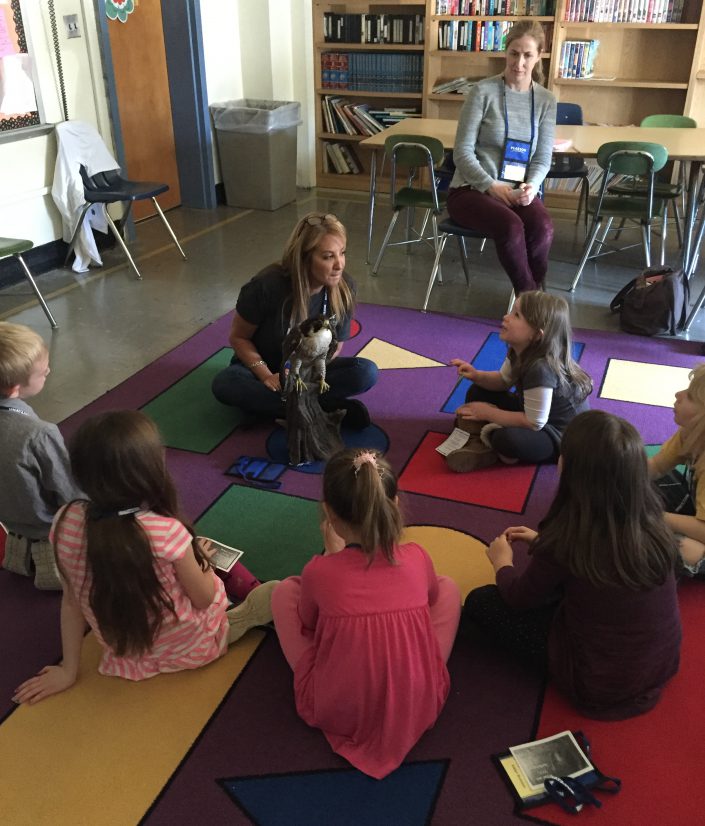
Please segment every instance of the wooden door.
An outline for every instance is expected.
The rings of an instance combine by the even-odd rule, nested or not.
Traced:
[[[181,201],[173,129],[162,21],[161,0],[136,0],[134,12],[128,16],[126,24],[116,20],[108,20],[108,27],[120,121],[126,161],[126,173],[131,179],[164,182],[169,184],[170,190],[159,197],[159,203],[165,210],[179,205]],[[153,203],[149,200],[135,203],[132,211],[136,220],[154,214]]]

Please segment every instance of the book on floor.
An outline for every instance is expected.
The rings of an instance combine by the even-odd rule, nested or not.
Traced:
[[[436,447],[436,451],[445,456],[452,452],[461,448],[469,441],[469,433],[461,429],[456,427],[443,442]]]

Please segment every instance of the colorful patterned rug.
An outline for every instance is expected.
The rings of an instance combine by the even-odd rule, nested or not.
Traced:
[[[251,632],[220,661],[197,672],[163,676],[136,685],[97,675],[97,647],[90,634],[84,647],[81,677],[74,689],[31,708],[14,709],[9,699],[16,683],[59,657],[58,595],[37,592],[27,580],[0,571],[0,713],[1,809],[8,824],[146,823],[153,824],[385,824],[508,824],[522,822],[489,756],[539,735],[580,728],[590,737],[597,765],[624,780],[623,792],[581,818],[608,824],[699,822],[705,798],[698,772],[705,729],[699,703],[705,668],[696,635],[705,620],[701,588],[688,582],[681,590],[685,635],[682,667],[656,710],[636,720],[605,724],[580,718],[561,698],[477,636],[459,637],[450,661],[452,692],[437,725],[422,738],[401,768],[381,782],[368,779],[330,751],[322,735],[301,722],[294,709],[292,679],[273,633]],[[372,357],[382,369],[378,385],[365,396],[374,424],[361,434],[343,432],[347,443],[379,446],[399,471],[409,535],[428,548],[439,572],[453,576],[464,591],[493,579],[483,548],[510,524],[537,525],[555,489],[556,467],[497,467],[464,476],[449,474],[435,448],[452,427],[452,411],[466,391],[446,362],[459,355],[484,368],[498,367],[504,353],[496,323],[362,304],[346,354]],[[86,416],[109,408],[142,408],[157,420],[168,446],[168,462],[178,484],[185,513],[205,532],[245,550],[244,562],[263,580],[294,574],[322,547],[318,529],[319,467],[285,470],[278,490],[258,489],[224,473],[242,455],[281,459],[287,450],[282,429],[272,426],[240,427],[240,416],[211,397],[211,378],[231,357],[226,344],[231,317],[225,316],[61,424],[68,437]],[[687,372],[698,361],[699,345],[677,340],[656,340],[582,330],[576,332],[576,354],[596,384],[591,404],[631,419],[651,446],[660,444],[673,430],[672,394],[687,384]],[[545,824],[568,822],[558,808],[544,807],[527,815]]]

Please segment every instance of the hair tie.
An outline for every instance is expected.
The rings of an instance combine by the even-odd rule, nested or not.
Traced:
[[[122,517],[135,514],[143,508],[137,506],[118,510],[95,511],[90,517],[93,521],[96,521],[109,518]]]
[[[355,456],[352,462],[354,469],[355,476],[357,476],[362,465],[366,463],[372,464],[378,472],[381,478],[384,474],[384,469],[378,465],[376,455],[370,451],[364,451]]]

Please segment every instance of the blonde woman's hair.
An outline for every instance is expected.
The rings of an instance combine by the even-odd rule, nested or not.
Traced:
[[[345,227],[335,215],[328,213],[312,212],[300,219],[288,239],[281,262],[292,282],[293,303],[290,321],[292,328],[307,319],[310,294],[309,276],[310,262],[313,252],[326,235],[332,235],[338,238],[345,244],[347,237]],[[334,314],[338,320],[351,315],[354,302],[352,293],[345,279],[341,279],[339,284],[328,290],[330,312]]]
[[[693,402],[700,408],[699,413],[689,425],[682,431],[682,443],[685,454],[689,457],[694,466],[698,466],[699,475],[705,471],[705,363],[700,363],[689,374],[690,383],[688,389],[688,393]]]
[[[527,19],[516,22],[507,34],[506,43],[506,50],[508,50],[511,43],[515,40],[519,39],[524,36],[528,36],[535,40],[539,56],[545,51],[546,41],[545,31],[540,23]],[[533,68],[532,73],[532,80],[540,84],[544,84],[543,63],[542,59],[539,59]]]
[[[39,358],[46,354],[47,348],[42,338],[35,332],[27,326],[5,322],[0,322],[0,396],[7,396],[13,387],[17,385],[23,386],[28,383],[32,372]]]

